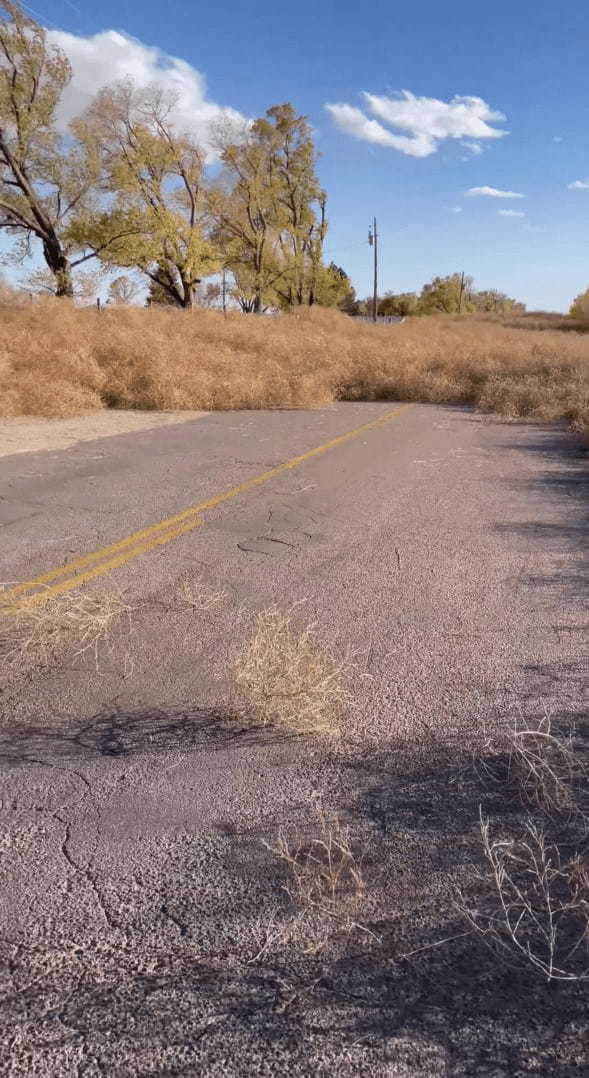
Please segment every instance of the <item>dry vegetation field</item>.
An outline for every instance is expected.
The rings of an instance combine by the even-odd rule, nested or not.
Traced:
[[[177,409],[290,408],[320,406],[335,400],[392,399],[461,403],[508,416],[566,421],[580,431],[589,431],[589,337],[582,332],[585,327],[565,319],[537,316],[506,319],[441,316],[409,320],[403,324],[373,326],[321,308],[278,317],[247,317],[204,310],[181,312],[163,309],[114,308],[101,312],[71,306],[68,301],[40,300],[26,306],[0,306],[0,416],[65,416],[100,408]]]

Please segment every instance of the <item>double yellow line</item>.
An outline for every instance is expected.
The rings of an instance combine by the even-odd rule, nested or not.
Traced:
[[[4,614],[13,614],[37,605],[52,597],[65,593],[130,561],[136,557],[162,546],[197,527],[202,523],[201,514],[255,488],[311,459],[348,442],[365,432],[383,426],[395,418],[408,405],[401,405],[376,419],[282,463],[195,506],[186,509],[175,515],[135,532],[120,540],[15,586],[0,594],[0,611]]]

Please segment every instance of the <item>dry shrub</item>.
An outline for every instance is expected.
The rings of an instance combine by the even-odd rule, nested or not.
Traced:
[[[290,616],[273,609],[260,613],[257,618],[255,631],[251,641],[236,663],[236,682],[243,696],[249,700],[262,724],[285,726],[299,733],[337,734],[338,720],[348,695],[343,683],[346,668],[319,649],[311,626],[298,633],[292,626]]]
[[[579,429],[589,431],[589,340],[568,321],[545,316],[536,320],[441,316],[409,319],[404,324],[375,326],[332,311],[315,308],[281,316],[256,317],[202,310],[187,312],[162,309],[115,308],[99,313],[94,308],[76,308],[70,302],[48,299],[20,308],[13,306],[0,307],[0,415],[63,415],[104,407],[155,409],[226,409],[322,406],[336,399],[405,400],[464,403],[508,415],[567,421]]]
[[[14,613],[10,607],[3,610],[0,603],[0,654],[7,665],[30,657],[31,661],[44,663],[57,653],[68,647],[74,648],[76,656],[91,650],[97,658],[99,644],[107,639],[115,623],[124,615],[130,616],[130,610],[119,594],[105,591],[95,591],[87,593],[71,592],[61,596],[51,597],[38,605],[32,606],[23,601]]]
[[[583,746],[575,744],[575,730],[557,736],[548,713],[534,725],[520,724],[508,737],[508,783],[522,804],[533,813],[519,833],[507,828],[499,838],[492,838],[490,822],[481,815],[480,824],[483,850],[487,866],[487,876],[477,877],[483,889],[475,909],[463,900],[462,908],[472,926],[495,951],[522,959],[551,980],[589,980],[589,877],[588,840],[589,826],[587,773],[581,755]]]
[[[494,903],[484,902],[474,911],[466,911],[472,925],[495,950],[522,958],[550,980],[589,980],[589,862],[577,853],[567,857],[562,843],[548,839],[543,827],[529,820],[521,836],[496,839],[491,838],[489,821],[481,818],[481,834],[484,852],[494,886]]]
[[[553,732],[551,716],[547,711],[535,724],[518,724],[509,738],[509,777],[523,804],[533,810],[538,810],[553,820],[563,816],[569,818],[578,816],[581,821],[585,816],[584,802],[587,784],[586,770],[580,756],[575,750],[573,729],[557,735]]]

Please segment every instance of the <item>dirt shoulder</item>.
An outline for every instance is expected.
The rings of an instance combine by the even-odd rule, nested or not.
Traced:
[[[48,418],[38,417],[0,418],[0,458],[20,453],[61,450],[77,444],[106,437],[191,421],[207,414],[201,411],[155,412],[142,412],[131,410],[106,410],[85,413],[71,418]]]

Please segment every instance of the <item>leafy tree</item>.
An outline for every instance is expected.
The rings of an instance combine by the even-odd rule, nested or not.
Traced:
[[[0,22],[0,227],[18,239],[16,258],[22,261],[30,252],[31,239],[40,240],[45,261],[55,281],[55,295],[73,296],[72,268],[95,256],[94,252],[82,253],[72,261],[72,252],[80,248],[68,234],[71,220],[87,204],[97,176],[97,162],[89,147],[80,146],[72,138],[59,136],[55,123],[55,114],[61,95],[71,76],[70,64],[60,49],[48,46],[45,30],[24,13],[14,0],[0,0],[4,15]]]
[[[222,141],[221,154],[224,170],[221,182],[210,191],[208,197],[210,211],[216,223],[214,235],[223,252],[224,263],[235,279],[235,297],[245,313],[260,313],[267,302],[274,300],[273,285],[280,272],[275,259],[276,230],[275,225],[276,181],[272,173],[270,149],[255,123],[240,139],[233,139],[233,133]]]
[[[325,197],[316,175],[316,155],[309,125],[288,103],[271,107],[239,140],[226,140],[221,153],[224,169],[223,181],[209,194],[209,205],[217,223],[216,238],[223,250],[225,263],[234,276],[238,300],[244,311],[260,312],[268,306],[290,307],[315,302],[322,269],[322,249],[326,232]]]
[[[379,315],[390,316],[398,316],[405,317],[416,313],[418,304],[417,295],[414,293],[406,293],[396,294],[389,292],[378,302],[377,312]]]
[[[138,269],[177,306],[185,308],[193,305],[197,286],[202,278],[218,269],[218,253],[206,233],[208,221],[203,186],[204,154],[191,138],[175,130],[171,117],[175,100],[154,86],[138,92],[128,80],[103,89],[75,127],[79,135],[87,143],[96,145],[100,160],[103,186],[112,193],[114,204],[108,211],[77,221],[77,236],[98,253],[99,257],[111,265]]]
[[[347,273],[332,261],[328,266],[319,266],[316,272],[315,281],[314,302],[321,306],[332,307],[338,307],[346,301],[354,292],[351,281]]]
[[[349,291],[337,304],[339,310],[343,313],[353,316],[358,316],[361,312],[362,303],[357,298],[355,290],[350,281],[350,287]]]
[[[570,308],[569,313],[569,317],[579,320],[585,320],[589,319],[589,288],[586,291],[578,295],[574,300]]]
[[[525,305],[496,290],[492,289],[471,293],[471,301],[473,306],[476,311],[490,312],[504,314],[516,314],[525,312]]]
[[[474,310],[470,298],[473,281],[472,277],[463,277],[459,272],[445,277],[434,277],[432,281],[423,287],[418,304],[419,313],[429,314],[439,312],[451,314],[468,312]]]
[[[137,282],[127,275],[122,274],[116,277],[110,283],[108,291],[108,302],[115,305],[128,305],[133,303],[140,291],[140,287]]]
[[[277,283],[277,291],[290,307],[315,302],[322,265],[322,249],[327,230],[326,211],[326,195],[320,186],[316,171],[317,158],[310,127],[305,117],[297,114],[290,103],[270,107],[264,120],[259,121],[260,136],[268,141],[271,148],[270,159],[273,172],[277,179],[276,223],[283,266],[283,271]]]

